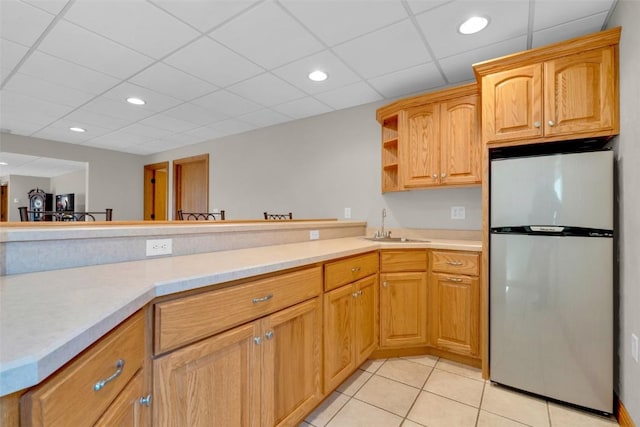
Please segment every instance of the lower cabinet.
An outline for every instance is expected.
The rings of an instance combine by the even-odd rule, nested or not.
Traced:
[[[425,346],[428,342],[428,317],[427,258],[427,252],[424,248],[420,250],[380,250],[380,348],[391,348],[417,346]]]
[[[429,277],[430,316],[431,336],[431,345],[437,348],[466,356],[478,357],[479,349],[480,291],[478,273],[478,254],[452,251],[431,251],[431,269]]]
[[[154,359],[154,424],[161,426],[169,425],[182,426],[258,426],[295,425],[323,399],[321,384],[321,330],[322,315],[320,298],[316,297],[265,317],[234,328]]]
[[[324,389],[325,393],[332,391],[363,363],[378,346],[378,284],[377,275],[372,275],[355,282],[324,293]]]

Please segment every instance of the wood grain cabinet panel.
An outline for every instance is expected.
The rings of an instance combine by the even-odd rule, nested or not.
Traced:
[[[390,347],[419,346],[428,344],[427,322],[428,306],[427,277],[426,272],[404,272],[400,273],[380,273],[380,347]]]
[[[401,136],[400,142],[403,146],[403,162],[400,167],[403,174],[403,187],[426,187],[438,184],[440,175],[440,109],[438,104],[428,104],[407,110],[405,118],[405,131]]]
[[[150,405],[153,399],[150,399],[148,405],[140,401],[145,398],[145,378],[142,371],[139,371],[120,394],[109,408],[96,423],[94,427],[144,427],[150,425],[149,419]]]
[[[371,252],[366,254],[350,257],[331,262],[325,264],[324,268],[325,276],[325,291],[331,290],[376,273],[378,272],[378,257],[377,252]]]

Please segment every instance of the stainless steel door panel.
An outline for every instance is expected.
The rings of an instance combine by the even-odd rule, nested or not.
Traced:
[[[612,238],[561,237],[491,234],[490,287],[490,373],[493,381],[560,400],[606,412],[612,413],[613,373],[613,300],[612,277],[613,259]]]
[[[515,158],[491,161],[491,227],[533,225],[558,225],[613,230],[613,153],[609,151],[594,152]]]

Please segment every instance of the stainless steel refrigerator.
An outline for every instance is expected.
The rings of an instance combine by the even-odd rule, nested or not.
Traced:
[[[526,391],[606,413],[613,413],[613,154],[610,150],[575,153],[532,155],[491,159],[490,169],[490,377],[492,381]]]

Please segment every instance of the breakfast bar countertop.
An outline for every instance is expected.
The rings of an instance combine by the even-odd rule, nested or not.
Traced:
[[[433,248],[472,251],[482,251],[481,241],[432,239],[428,242],[379,243],[360,237],[349,237],[260,247],[177,256],[5,276],[0,276],[0,397],[38,384],[129,316],[150,302],[156,297],[311,264],[383,248]]]

